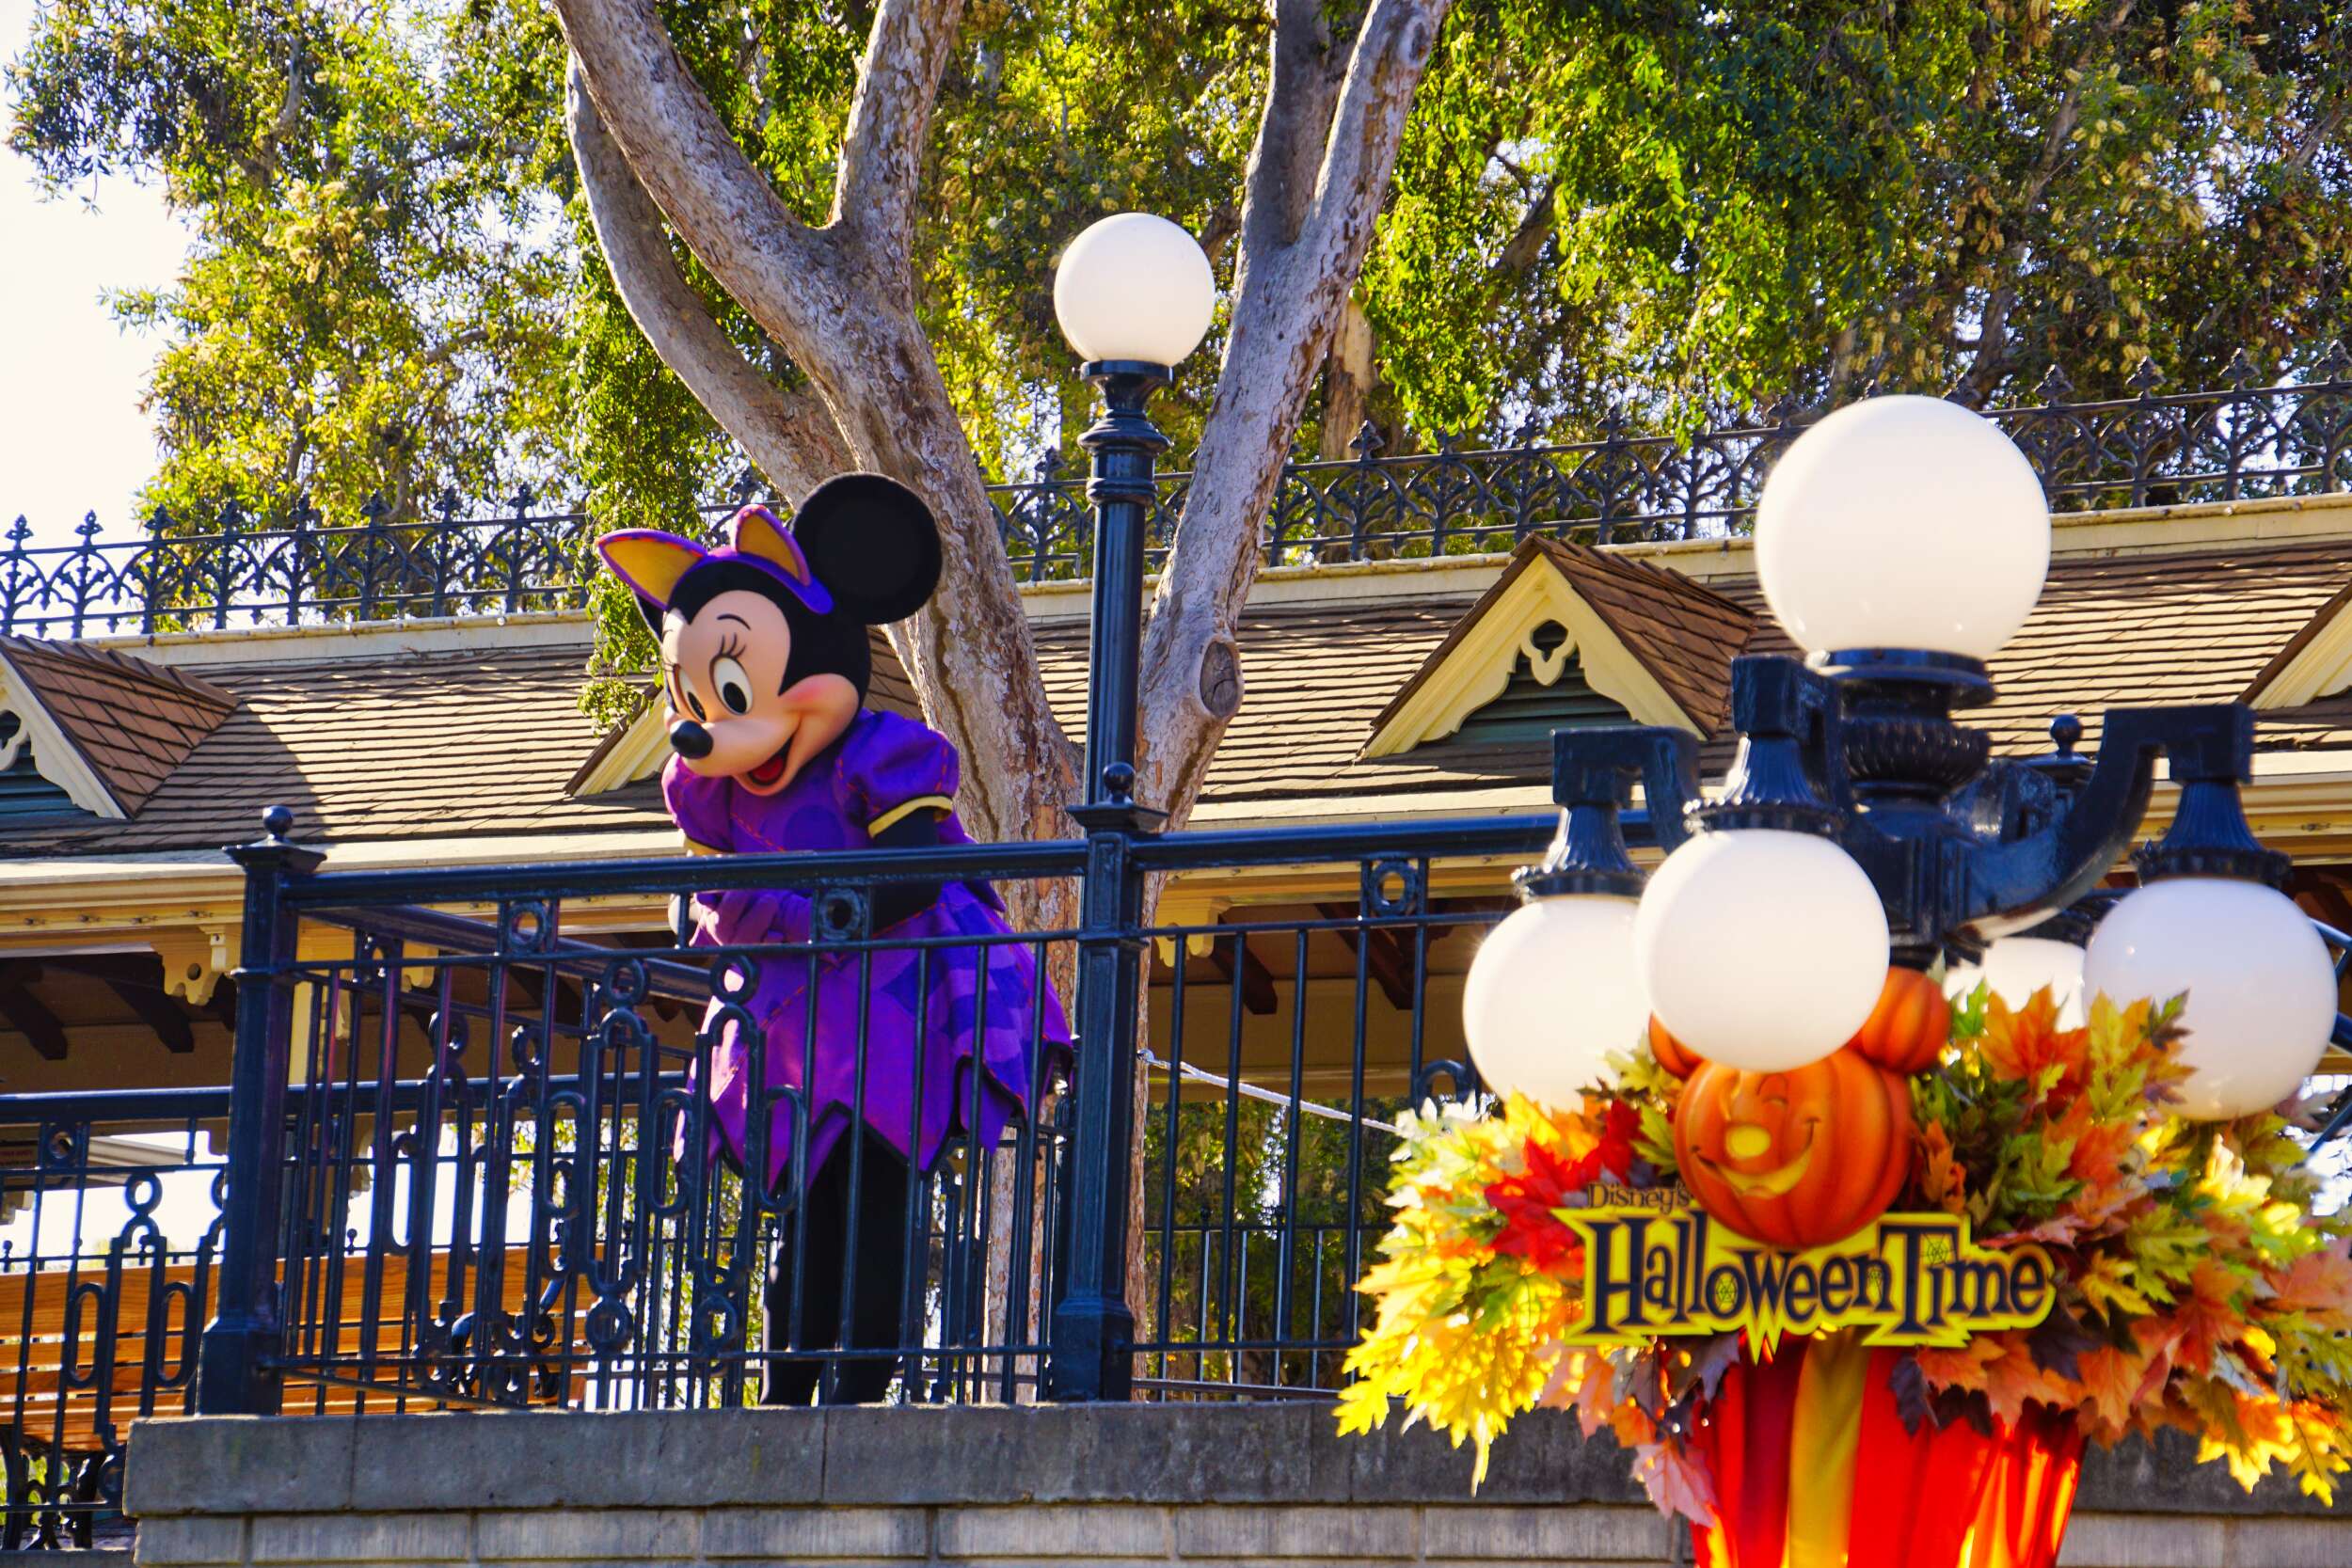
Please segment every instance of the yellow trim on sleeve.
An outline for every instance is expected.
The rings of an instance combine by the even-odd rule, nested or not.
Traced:
[[[868,835],[878,835],[905,818],[917,810],[928,809],[936,810],[944,816],[953,810],[953,800],[941,794],[912,799],[893,808],[871,821],[867,827]]]
[[[724,853],[720,849],[702,843],[681,833],[681,840],[688,854],[702,856],[711,856]]]

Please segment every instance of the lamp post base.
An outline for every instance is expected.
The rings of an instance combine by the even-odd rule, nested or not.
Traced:
[[[1052,1350],[1046,1372],[1046,1398],[1057,1402],[1126,1402],[1132,1398],[1135,1318],[1123,1302],[1100,1297],[1065,1299],[1054,1313]]]

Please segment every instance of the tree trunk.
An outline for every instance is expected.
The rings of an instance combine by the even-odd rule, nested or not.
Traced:
[[[799,223],[733,140],[691,78],[647,0],[559,0],[558,8],[589,101],[644,189],[707,269],[810,379],[853,463],[908,483],[930,501],[942,525],[945,560],[941,589],[916,616],[890,630],[928,716],[966,760],[958,808],[977,838],[1015,840],[1057,835],[1075,782],[1071,751],[1047,704],[1027,625],[979,473],[912,305],[911,232],[921,147],[939,77],[961,24],[958,0],[887,0],[877,11],[846,136],[832,222],[818,230]],[[1064,895],[1007,887],[1026,920],[1062,925],[1071,911]]]
[[[1173,826],[1187,819],[1216,746],[1243,696],[1234,626],[1259,564],[1261,535],[1298,420],[1369,245],[1412,101],[1449,0],[1373,0],[1348,50],[1326,47],[1321,8],[1311,0],[1279,0],[1266,106],[1250,161],[1226,354],[1182,522],[1157,588],[1144,646],[1138,765],[1141,798],[1168,812]]]
[[[1326,461],[1344,461],[1356,455],[1356,442],[1372,419],[1373,395],[1377,381],[1373,326],[1358,301],[1351,295],[1345,302],[1323,369],[1324,403],[1317,454]]]
[[[965,760],[958,808],[977,838],[1012,840],[1064,833],[1063,805],[1076,797],[1075,755],[1047,705],[1026,618],[981,478],[914,309],[913,228],[929,116],[961,20],[961,0],[881,0],[844,135],[832,216],[822,228],[799,223],[734,141],[677,55],[650,0],[555,0],[589,109],[620,150],[636,183],[715,278],[809,379],[850,460],[914,485],[940,516],[946,560],[938,594],[891,634],[929,718]],[[1243,689],[1233,629],[1259,562],[1259,536],[1296,427],[1369,245],[1412,99],[1451,0],[1371,0],[1351,40],[1334,40],[1319,0],[1277,0],[1269,88],[1241,206],[1227,348],[1184,516],[1157,590],[1145,641],[1138,734],[1139,797],[1182,824]],[[657,349],[739,440],[767,400],[709,357],[693,318],[655,305],[646,329]],[[1017,921],[1033,928],[1067,927],[1076,908],[1069,886],[1003,889]],[[1130,1300],[1145,1306],[1139,1121],[1130,1211]],[[660,269],[629,260],[623,228],[624,297],[660,292]],[[1038,235],[1040,255],[1068,236]]]

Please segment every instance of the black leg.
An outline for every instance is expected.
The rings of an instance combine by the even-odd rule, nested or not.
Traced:
[[[850,1250],[855,1271],[856,1287],[849,1346],[869,1351],[896,1349],[899,1341],[904,1287],[906,1206],[912,1173],[906,1162],[879,1138],[866,1136],[860,1184],[856,1233]],[[882,1402],[899,1369],[900,1357],[873,1355],[840,1362],[831,1402],[859,1404]],[[840,1282],[811,1279],[811,1290],[831,1291],[837,1315]],[[846,1169],[846,1150],[839,1156]]]
[[[824,1165],[811,1175],[802,1202],[781,1227],[765,1295],[763,1347],[774,1354],[792,1341],[791,1321],[796,1296],[794,1274],[795,1231],[805,1229],[800,1263],[806,1278],[838,1279],[845,1256],[843,1227],[846,1180],[841,1175],[843,1148],[835,1147]],[[771,1354],[767,1360],[761,1402],[777,1405],[806,1405],[818,1386],[823,1362],[812,1357]],[[798,1345],[822,1348],[834,1342],[838,1300],[802,1289],[797,1293],[801,1314]]]
[[[811,1180],[805,1201],[784,1227],[767,1289],[763,1345],[776,1353],[787,1342],[792,1304],[797,1293],[800,1308],[799,1347],[815,1354],[769,1355],[761,1402],[800,1406],[822,1390],[821,1403],[867,1403],[882,1400],[898,1369],[896,1357],[834,1358],[830,1380],[823,1352],[836,1348],[887,1350],[898,1345],[904,1278],[903,1233],[910,1172],[905,1161],[879,1138],[864,1132],[854,1244],[850,1234],[851,1149],[848,1137],[838,1143]],[[845,1347],[840,1330],[841,1297],[846,1268],[856,1270],[851,1331]],[[795,1225],[807,1227],[798,1290],[791,1276]]]

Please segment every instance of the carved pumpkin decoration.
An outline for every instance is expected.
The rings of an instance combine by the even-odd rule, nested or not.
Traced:
[[[1707,1062],[1681,1090],[1673,1120],[1675,1152],[1682,1179],[1701,1207],[1715,1220],[1757,1242],[1790,1249],[1810,1248],[1840,1240],[1883,1214],[1898,1195],[1910,1170],[1915,1134],[1907,1081],[1850,1048],[1817,1062],[1787,1071],[1755,1072]]]
[[[1651,1054],[1661,1068],[1674,1077],[1687,1080],[1705,1063],[1705,1059],[1693,1053],[1667,1029],[1653,1013],[1648,1020],[1647,1036]]]
[[[1950,1035],[1950,1008],[1939,986],[1923,972],[1901,967],[1890,967],[1878,1004],[1848,1045],[1879,1066],[1903,1075],[1922,1070],[1933,1064]]]

